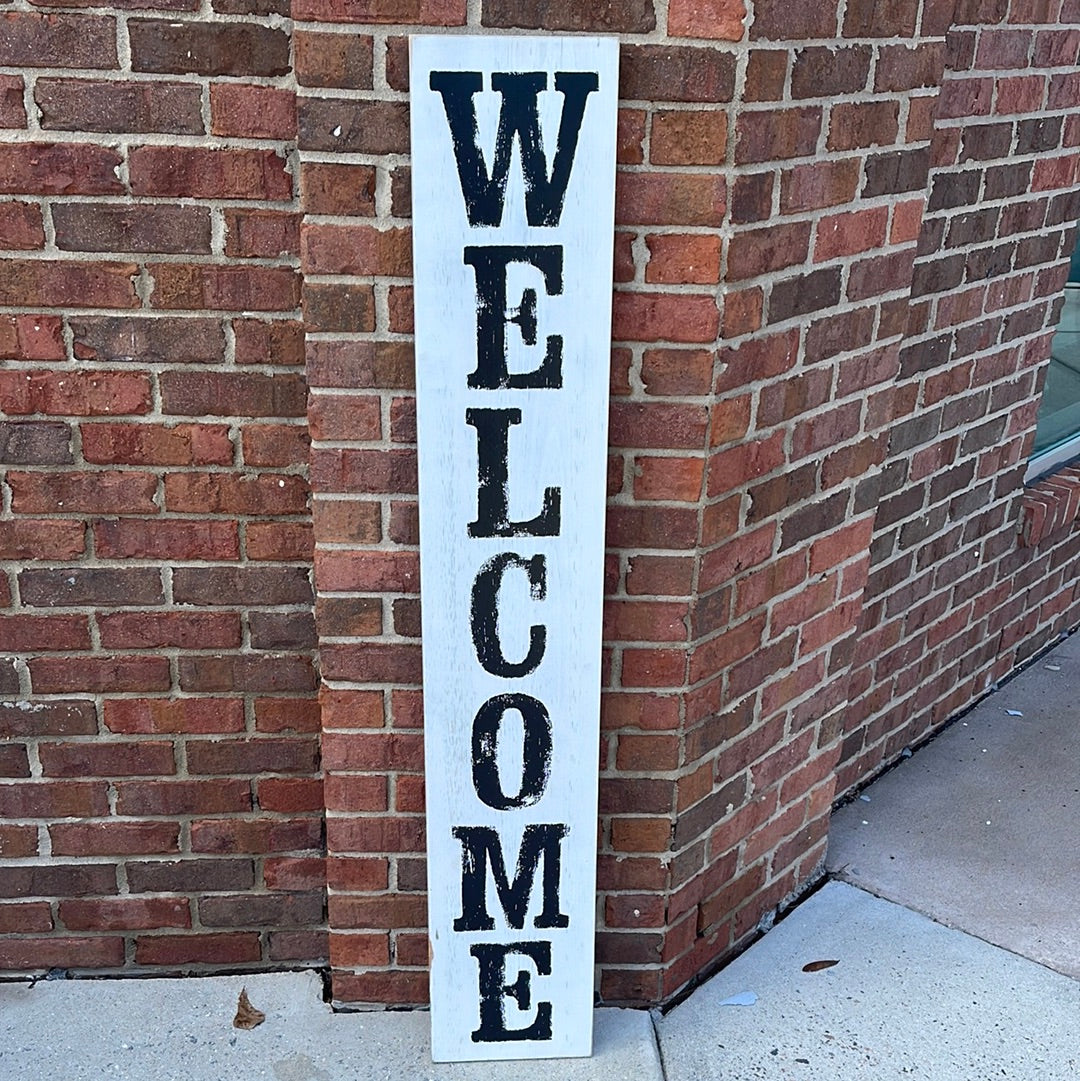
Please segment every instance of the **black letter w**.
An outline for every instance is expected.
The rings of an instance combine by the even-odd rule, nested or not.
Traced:
[[[501,225],[514,136],[518,135],[526,190],[525,207],[529,226],[557,226],[560,219],[588,95],[598,89],[598,74],[591,72],[556,72],[554,88],[565,96],[550,181],[538,116],[538,93],[548,87],[546,72],[492,73],[492,89],[503,95],[490,178],[480,147],[474,95],[483,89],[481,72],[431,72],[429,87],[442,95],[470,227]]]

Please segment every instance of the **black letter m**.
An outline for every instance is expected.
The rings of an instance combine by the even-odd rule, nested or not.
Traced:
[[[553,87],[565,96],[550,179],[538,116],[538,93],[548,87],[546,72],[492,73],[492,89],[503,95],[490,177],[478,141],[478,128],[474,95],[483,89],[482,73],[437,71],[430,74],[429,87],[442,95],[470,227],[501,225],[514,136],[518,136],[526,191],[525,200],[526,215],[529,226],[555,226],[559,224],[588,95],[598,89],[598,75],[593,72],[557,72]]]
[[[542,883],[542,911],[534,920],[535,928],[566,928],[570,918],[560,913],[561,842],[570,830],[565,824],[526,825],[519,851],[513,883],[508,880],[500,839],[495,829],[488,827],[453,827],[452,834],[462,842],[462,915],[454,920],[454,931],[481,931],[494,929],[495,924],[487,909],[486,894],[488,860],[499,901],[509,927],[519,930],[523,928],[540,859],[545,859]]]

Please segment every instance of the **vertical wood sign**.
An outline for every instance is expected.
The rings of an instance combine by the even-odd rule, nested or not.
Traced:
[[[617,87],[617,41],[608,38],[418,36],[411,39],[411,122],[429,908],[433,1056],[436,1062],[590,1055],[592,1029],[599,704]]]

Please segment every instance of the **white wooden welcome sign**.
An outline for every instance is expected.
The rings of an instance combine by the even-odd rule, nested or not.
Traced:
[[[433,1058],[439,1061],[590,1055],[592,1027],[600,659],[617,86],[617,42],[603,38],[419,36],[411,40],[412,167]]]

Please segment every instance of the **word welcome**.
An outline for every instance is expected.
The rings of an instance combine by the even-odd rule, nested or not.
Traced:
[[[417,365],[433,1054],[437,1060],[586,1055],[591,1049],[595,872],[596,771],[614,164],[615,44],[604,39],[421,37],[411,43]]]

